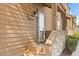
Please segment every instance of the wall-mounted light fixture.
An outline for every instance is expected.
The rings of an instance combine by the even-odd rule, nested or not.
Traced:
[[[36,11],[35,10],[31,16],[36,17],[38,17],[39,13],[38,15],[38,8]]]
[[[28,19],[33,19],[34,17],[38,17],[39,16],[38,9],[36,11],[32,12],[32,14],[28,16]]]

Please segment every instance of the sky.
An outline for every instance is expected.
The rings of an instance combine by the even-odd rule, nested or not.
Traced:
[[[71,12],[71,14],[77,16],[77,22],[76,20],[78,26],[79,24],[79,3],[70,3],[67,5],[69,5]]]

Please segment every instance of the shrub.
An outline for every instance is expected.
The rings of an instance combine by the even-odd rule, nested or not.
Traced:
[[[73,36],[68,36],[67,43],[67,47],[70,52],[76,51],[74,50],[76,49],[78,42],[78,38]]]

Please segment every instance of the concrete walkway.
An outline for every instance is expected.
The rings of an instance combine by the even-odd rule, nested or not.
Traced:
[[[78,40],[78,44],[76,49],[72,54],[71,56],[79,56],[79,42]]]

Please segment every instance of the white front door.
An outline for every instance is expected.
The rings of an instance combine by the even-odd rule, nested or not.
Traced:
[[[38,26],[38,32],[39,38],[39,42],[41,42],[45,40],[45,32],[44,19],[44,13],[40,12],[39,11],[38,23],[39,21]]]

